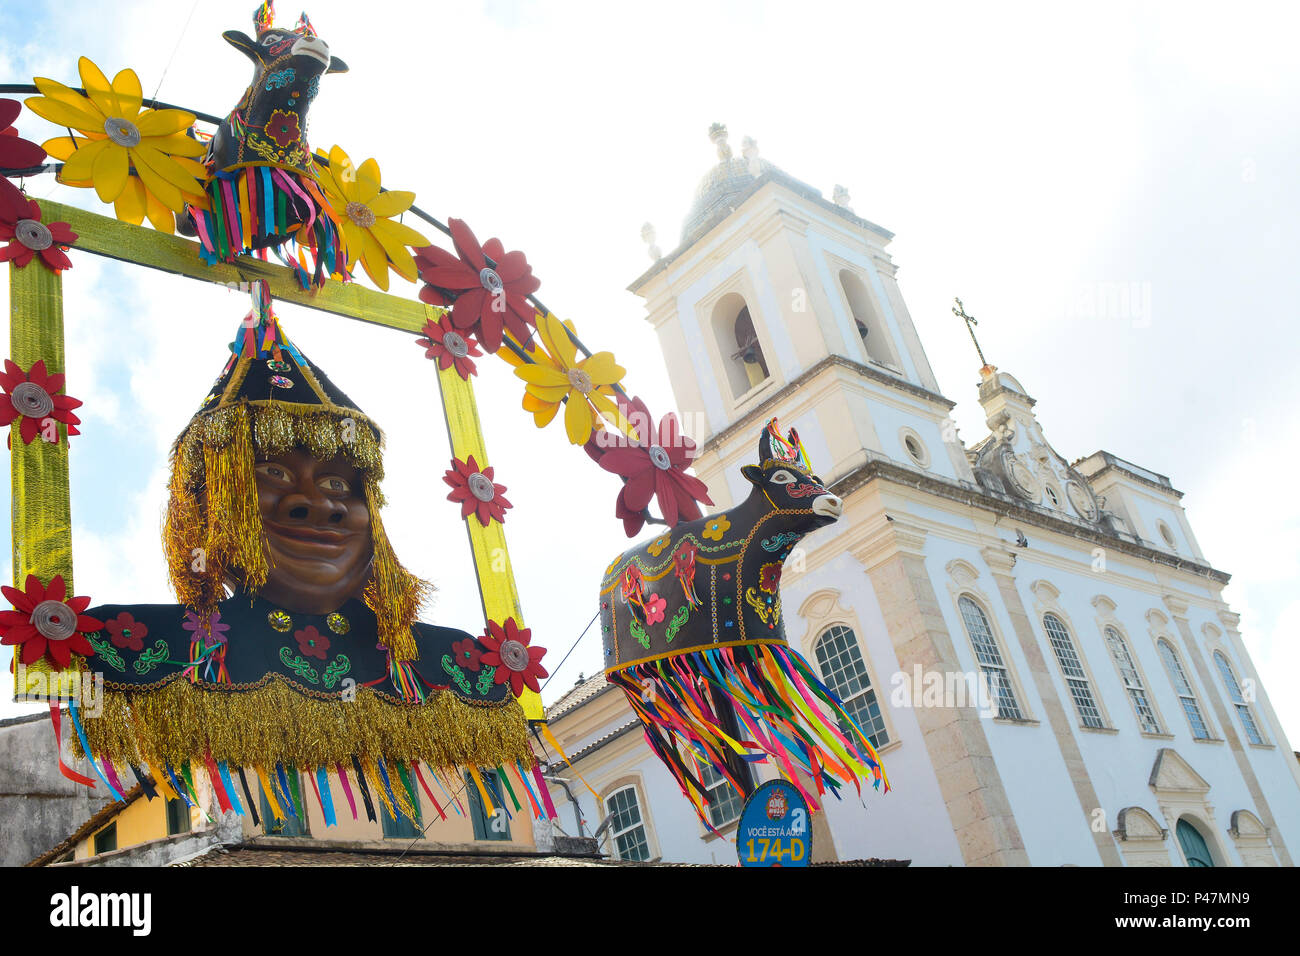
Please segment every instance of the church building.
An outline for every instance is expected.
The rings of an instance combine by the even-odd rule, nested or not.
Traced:
[[[899,859],[922,865],[1291,866],[1300,850],[1300,768],[1222,592],[1230,576],[1206,560],[1170,478],[1104,451],[1055,450],[1027,386],[985,361],[977,393],[989,433],[971,445],[961,440],[898,286],[888,231],[855,214],[839,186],[832,200],[761,158],[752,139],[734,157],[724,126],[709,130],[719,157],[698,188],[676,249],[662,256],[647,231],[654,264],[629,287],[645,301],[687,430],[701,447],[694,467],[722,511],[749,493],[740,467],[752,463],[757,435],[772,417],[797,428],[814,468],[845,507],[841,520],[807,538],[787,561],[781,594],[789,642],[818,670],[876,746],[894,789],[889,794],[844,792],[813,817],[814,860]],[[553,771],[561,825],[573,835],[600,833],[620,859],[735,863],[735,846],[708,832],[645,742],[623,694],[598,675],[581,682],[549,709],[550,725],[574,763]],[[715,828],[732,837],[743,801],[724,779],[712,777],[708,809]],[[582,781],[600,794],[602,813]],[[761,764],[755,783],[773,774]]]

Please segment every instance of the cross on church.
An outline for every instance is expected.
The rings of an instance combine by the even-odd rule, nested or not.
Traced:
[[[965,313],[963,304],[959,297],[954,299],[956,305],[952,310],[953,314],[966,321],[967,327],[980,359],[983,367],[988,367],[988,363],[977,340],[974,329],[974,326],[978,324],[974,316]]]

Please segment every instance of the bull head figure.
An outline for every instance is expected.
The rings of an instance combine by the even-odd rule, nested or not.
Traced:
[[[347,72],[347,64],[330,53],[328,45],[314,31],[304,12],[294,30],[272,27],[270,4],[264,4],[253,17],[258,27],[256,40],[237,30],[223,32],[224,39],[249,57],[254,67],[253,80],[243,97],[215,134],[210,155],[216,172],[242,167],[268,165],[288,169],[314,178],[310,149],[306,143],[307,111],[317,92],[322,74]]]
[[[617,558],[607,570],[600,592],[607,680],[623,687],[645,728],[648,741],[672,771],[708,826],[698,774],[701,761],[710,765],[744,793],[749,789],[746,777],[722,740],[738,740],[757,751],[750,759],[774,757],[780,773],[799,787],[791,768],[810,774],[820,788],[872,774],[878,785],[883,775],[870,743],[805,661],[786,642],[779,583],[784,561],[804,535],[837,521],[844,506],[813,472],[794,429],[784,439],[774,418],[760,436],[758,463],[743,467],[742,474],[754,486],[746,500],[728,511],[674,527]],[[820,698],[848,729],[843,732],[806,707],[811,695]],[[791,749],[786,743],[798,737],[804,742]]]

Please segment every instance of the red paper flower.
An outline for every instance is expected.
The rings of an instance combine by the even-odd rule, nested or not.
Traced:
[[[137,652],[143,650],[143,639],[148,633],[147,626],[135,620],[129,612],[120,612],[116,618],[104,621],[104,629],[108,631],[113,645],[120,648],[125,648]]]
[[[773,562],[760,565],[759,586],[761,591],[774,595],[778,589],[782,571],[782,564],[778,562]]]
[[[452,458],[453,469],[446,472],[442,480],[454,489],[447,497],[450,501],[462,503],[462,519],[476,513],[482,526],[487,527],[492,519],[504,523],[504,511],[513,506],[503,495],[507,487],[493,482],[494,469],[490,467],[479,469],[475,459],[471,454],[466,462]]]
[[[83,635],[104,629],[104,622],[83,614],[90,602],[90,597],[73,597],[65,602],[65,584],[61,575],[56,575],[46,588],[35,575],[28,574],[23,591],[3,585],[0,589],[16,610],[0,612],[0,645],[22,645],[20,661],[24,664],[33,664],[47,654],[58,670],[68,668],[73,653],[88,657],[96,652]]]
[[[644,607],[647,624],[656,624],[662,622],[665,616],[666,600],[662,597],[656,594],[651,594],[645,603]]]
[[[17,131],[12,124],[21,111],[21,103],[10,99],[0,99],[0,169],[13,170],[21,170],[41,165],[46,159],[46,152],[42,147],[19,137]]]
[[[296,113],[277,110],[272,112],[269,119],[264,128],[265,134],[283,149],[288,147],[299,140],[301,136],[299,118]]]
[[[318,629],[314,626],[308,626],[293,633],[298,644],[300,653],[304,656],[317,658],[323,661],[327,656],[327,652],[330,646],[330,641],[328,637],[319,633]]]
[[[525,297],[540,288],[540,280],[534,277],[523,253],[518,251],[506,252],[500,240],[493,237],[481,246],[468,226],[461,220],[449,218],[449,225],[458,256],[433,245],[414,250],[420,277],[427,283],[420,291],[421,300],[434,305],[443,306],[454,302],[451,314],[456,329],[472,331],[490,354],[501,347],[505,328],[522,344],[529,339],[529,326],[535,323],[535,310]],[[495,267],[488,267],[487,256],[493,260]]]
[[[670,413],[661,420],[657,429],[643,401],[636,397],[623,411],[641,438],[635,443],[620,433],[610,431],[597,442],[597,448],[608,442],[599,458],[599,466],[627,480],[616,499],[616,516],[623,520],[627,537],[634,537],[644,525],[646,510],[652,500],[656,500],[664,520],[670,527],[681,521],[695,520],[703,516],[698,503],[712,504],[706,484],[685,471],[697,453],[694,442],[682,435],[676,415]]]
[[[0,249],[0,262],[11,261],[18,267],[25,267],[38,252],[44,265],[56,273],[72,267],[66,253],[66,248],[78,238],[64,222],[42,223],[40,205],[34,200],[30,200],[6,181],[0,180],[6,188],[0,189],[0,241],[8,241],[7,245]]]
[[[538,646],[529,646],[531,629],[520,628],[512,616],[503,623],[489,622],[487,630],[479,640],[488,649],[480,655],[480,665],[496,667],[494,679],[497,684],[509,682],[515,697],[520,696],[525,686],[536,692],[540,692],[539,678],[548,677],[548,672],[539,663],[547,650]]]
[[[462,379],[468,381],[469,375],[476,375],[476,367],[470,356],[482,356],[471,333],[462,334],[454,329],[449,315],[445,315],[437,322],[430,318],[423,327],[426,337],[417,339],[416,343],[426,348],[425,357],[436,360],[440,369],[445,370],[453,366]]]
[[[474,639],[468,638],[458,642],[453,642],[451,646],[452,655],[456,664],[466,669],[475,671],[479,669],[482,652]]]
[[[0,374],[0,386],[5,391],[0,397],[0,425],[8,425],[21,415],[20,434],[25,444],[29,444],[41,432],[42,422],[49,417],[65,424],[69,435],[77,435],[80,420],[71,410],[82,405],[80,400],[60,394],[65,384],[65,376],[61,374],[48,375],[43,360],[36,361],[28,373],[11,360],[5,359],[4,372]],[[55,443],[59,440],[56,431]]]

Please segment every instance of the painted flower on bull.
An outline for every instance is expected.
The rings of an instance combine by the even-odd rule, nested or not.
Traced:
[[[520,628],[513,617],[500,624],[490,620],[485,634],[478,639],[487,649],[480,657],[480,665],[496,667],[494,678],[496,684],[509,683],[512,691],[517,698],[522,694],[525,686],[536,692],[540,692],[539,678],[547,677],[549,672],[539,663],[547,650],[539,646],[530,646],[531,629]]]
[[[28,574],[23,591],[3,585],[0,590],[13,606],[15,610],[0,612],[0,645],[21,645],[21,652],[15,651],[15,658],[25,665],[32,664],[47,655],[58,669],[68,668],[73,653],[88,657],[96,652],[84,635],[104,629],[104,623],[83,613],[90,603],[90,597],[75,597],[65,600],[66,588],[62,575],[55,575],[47,587],[34,575]]]
[[[85,95],[51,79],[37,77],[34,82],[44,96],[27,98],[26,105],[39,116],[68,129],[72,135],[53,138],[42,145],[51,157],[64,161],[58,180],[68,185],[94,188],[102,201],[114,204],[118,218],[138,225],[147,212],[153,225],[170,233],[171,216],[161,216],[158,206],[178,213],[188,204],[208,208],[201,181],[207,174],[203,166],[190,157],[202,156],[206,146],[185,134],[195,121],[194,114],[174,109],[142,109],[141,81],[131,69],[120,70],[111,83],[90,59],[81,57],[79,67]]]
[[[655,594],[651,594],[645,602],[644,607],[647,624],[655,624],[660,623],[665,619],[666,599],[659,595]]]
[[[7,245],[0,249],[0,262],[12,261],[17,268],[25,267],[38,255],[43,265],[56,273],[72,267],[65,250],[78,238],[65,222],[44,223],[38,202],[28,199],[5,179],[0,181],[0,229],[0,241],[8,240]]]
[[[721,540],[731,525],[730,521],[725,514],[716,517],[706,522],[702,535],[706,538],[717,541]]]
[[[350,269],[359,258],[367,274],[382,291],[389,288],[389,268],[413,283],[417,275],[417,262],[407,247],[417,248],[428,246],[428,240],[418,231],[393,219],[410,209],[416,196],[411,191],[382,190],[380,167],[372,157],[356,168],[346,153],[337,144],[328,153],[328,165],[318,164],[320,181],[339,218],[347,249]]]
[[[71,410],[81,406],[81,401],[65,394],[57,394],[64,389],[65,377],[62,373],[48,375],[44,360],[35,361],[28,373],[11,360],[5,359],[0,381],[4,394],[0,396],[0,425],[9,425],[21,415],[22,419],[19,431],[24,444],[30,444],[42,431],[44,422],[48,419],[65,424],[68,435],[77,435],[80,420]],[[58,433],[55,429],[53,444],[58,442]]]
[[[566,434],[573,445],[584,445],[591,437],[593,429],[601,427],[600,416],[622,427],[627,426],[616,404],[614,387],[623,377],[626,371],[615,363],[613,353],[601,351],[581,360],[577,359],[577,348],[569,334],[571,328],[552,314],[537,318],[538,333],[544,347],[534,353],[535,363],[519,365],[514,374],[526,382],[523,408],[533,413],[537,427],[545,427],[555,416],[561,404],[567,402],[565,413]]]
[[[474,456],[470,454],[466,461],[452,458],[453,468],[445,473],[443,479],[453,490],[446,498],[462,505],[461,518],[476,515],[481,525],[486,528],[492,520],[504,523],[505,510],[514,506],[504,497],[506,487],[494,482],[494,468],[490,467],[480,468]]]
[[[640,398],[634,398],[623,411],[637,436],[636,440],[612,433],[607,441],[597,441],[605,448],[598,461],[602,468],[620,476],[625,481],[616,501],[615,515],[624,522],[625,534],[634,537],[643,527],[647,507],[655,500],[665,522],[671,527],[679,522],[699,519],[703,515],[698,503],[712,504],[706,484],[685,471],[696,454],[696,445],[682,434],[675,414],[665,415],[656,428],[645,404]]]
[[[771,594],[775,594],[779,586],[783,565],[779,562],[772,562],[761,565],[760,569],[759,586],[761,591]]]
[[[444,371],[454,366],[458,375],[465,381],[478,372],[471,356],[479,356],[483,354],[478,347],[472,334],[467,332],[463,334],[454,329],[449,315],[444,315],[438,320],[428,319],[423,328],[425,336],[415,341],[425,348],[425,357],[437,361],[439,369]]]
[[[473,332],[489,353],[496,353],[501,346],[504,332],[508,331],[517,344],[527,344],[536,311],[526,298],[541,286],[521,251],[506,252],[500,239],[492,238],[481,245],[464,221],[450,217],[448,223],[456,254],[431,245],[415,250],[420,276],[426,284],[420,291],[421,300],[436,306],[452,305],[452,321],[457,329]]]

